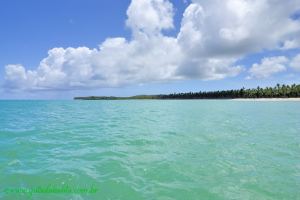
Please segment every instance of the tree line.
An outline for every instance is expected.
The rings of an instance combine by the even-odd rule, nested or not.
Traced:
[[[235,90],[207,91],[194,92],[182,93],[165,94],[157,95],[140,95],[128,97],[101,96],[77,97],[73,98],[76,100],[122,100],[141,99],[139,100],[146,99],[221,99],[244,98],[291,98],[300,97],[300,85],[293,84],[293,85],[278,84],[274,87],[267,87],[263,88],[259,87],[251,89],[247,89],[243,88]]]
[[[210,91],[191,92],[185,93],[176,93],[165,95],[159,95],[160,100],[161,99],[220,99],[243,98],[287,98],[300,97],[300,85],[292,84],[293,85],[278,84],[274,87],[267,87],[263,88],[259,87],[251,89],[247,89],[243,88],[234,90]]]

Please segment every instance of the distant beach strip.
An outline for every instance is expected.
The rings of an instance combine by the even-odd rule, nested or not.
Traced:
[[[103,96],[76,97],[73,99],[78,100],[126,100],[137,99],[135,100],[152,99],[164,100],[173,99],[231,99],[243,101],[247,100],[248,101],[258,100],[261,101],[300,101],[300,84],[296,85],[297,84],[289,85],[282,85],[278,84],[274,87],[267,87],[263,88],[259,87],[251,89],[246,89],[244,88],[232,90],[212,91],[189,92],[185,93],[162,94],[156,95],[139,95],[127,97]]]

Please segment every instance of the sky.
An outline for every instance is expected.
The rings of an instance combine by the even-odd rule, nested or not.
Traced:
[[[114,0],[43,0],[0,0],[0,99],[71,99],[75,96],[97,95],[102,96],[128,96],[142,94],[163,94],[177,92],[203,91],[273,86],[279,84],[300,84],[300,0],[196,0]]]

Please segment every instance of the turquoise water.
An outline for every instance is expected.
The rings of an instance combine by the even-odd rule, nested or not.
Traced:
[[[0,101],[0,199],[124,199],[128,200],[143,199],[163,200],[180,199],[255,199],[259,200],[276,199],[300,199],[300,102],[243,102],[215,100],[152,100],[129,101]],[[88,194],[76,193],[16,193],[8,192],[7,188],[24,188],[49,187],[49,185],[75,187],[96,187],[98,192]]]

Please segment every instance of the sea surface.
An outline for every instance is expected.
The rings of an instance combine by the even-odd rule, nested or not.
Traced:
[[[26,199],[61,200],[70,199],[79,200],[86,199],[163,200],[221,200],[225,199],[260,200],[289,200],[300,199],[300,102],[243,102],[224,100],[118,100],[114,101],[0,101],[0,200]],[[34,192],[34,188],[47,188],[45,187],[96,188],[93,193]]]

